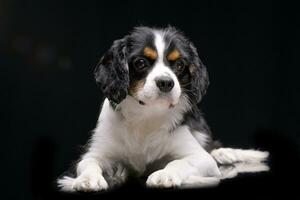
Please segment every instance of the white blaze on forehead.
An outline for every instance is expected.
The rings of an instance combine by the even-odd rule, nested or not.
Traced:
[[[138,99],[142,101],[147,105],[156,104],[157,102],[161,104],[161,100],[168,103],[168,109],[171,104],[176,105],[179,101],[180,96],[181,92],[180,84],[176,76],[172,70],[164,62],[164,53],[166,46],[164,39],[164,31],[154,31],[154,43],[157,55],[157,59],[148,75],[147,75],[145,83],[143,87],[137,94]],[[172,90],[168,94],[163,97],[160,95],[160,91],[156,84],[156,79],[163,76],[167,76],[171,78],[174,82],[174,86]],[[165,106],[167,104],[164,104],[164,108]]]
[[[162,31],[155,31],[153,32],[154,36],[154,43],[157,54],[157,58],[155,63],[153,67],[147,76],[146,79],[145,83],[142,90],[140,90],[137,94],[138,99],[142,101],[147,105],[150,105],[155,103],[156,102],[160,102],[156,100],[162,99],[166,101],[170,101],[167,103],[173,103],[171,104],[175,105],[179,102],[180,94],[181,96],[181,91],[180,84],[176,76],[169,66],[167,66],[164,62],[164,53],[166,46],[164,39],[164,32]],[[171,78],[174,82],[174,86],[172,90],[166,95],[165,95],[163,99],[161,95],[160,97],[160,91],[156,84],[156,79],[162,76],[167,76]],[[168,98],[165,97],[168,96]]]
[[[165,47],[164,36],[163,32],[155,31],[157,32],[154,32],[155,37],[155,41],[154,41],[156,49],[158,54],[158,58],[157,62],[163,62],[163,59]]]

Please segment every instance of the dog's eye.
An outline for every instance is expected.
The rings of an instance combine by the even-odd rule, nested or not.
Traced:
[[[175,64],[176,72],[179,73],[183,72],[183,71],[185,68],[186,64],[184,60],[180,59],[181,60],[177,60]]]
[[[134,65],[137,70],[142,70],[148,66],[146,60],[141,58],[139,58],[134,61]]]

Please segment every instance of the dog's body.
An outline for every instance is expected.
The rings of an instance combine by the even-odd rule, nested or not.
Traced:
[[[268,153],[252,150],[216,149],[215,143],[211,137],[210,131],[197,105],[204,95],[208,84],[208,75],[205,67],[200,60],[194,46],[179,32],[173,28],[159,29],[153,29],[145,27],[138,27],[129,35],[120,40],[115,41],[112,47],[101,59],[95,71],[96,80],[100,85],[103,92],[107,97],[103,103],[97,126],[91,139],[88,150],[82,157],[77,166],[77,174],[76,178],[64,177],[58,181],[61,188],[66,191],[96,191],[109,188],[116,183],[121,183],[125,181],[127,176],[131,174],[139,176],[149,174],[146,184],[153,187],[192,186],[198,186],[216,184],[222,176],[216,163],[231,164],[237,162],[260,162],[266,159]]]

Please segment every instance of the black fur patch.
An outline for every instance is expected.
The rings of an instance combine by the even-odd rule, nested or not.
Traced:
[[[108,50],[100,60],[94,71],[96,81],[100,86],[103,92],[108,99],[116,103],[120,103],[128,94],[129,78],[128,71],[126,68],[127,62],[125,58],[126,37],[123,39],[117,40],[113,43],[112,47]]]
[[[191,110],[184,114],[184,119],[181,125],[187,125],[192,132],[195,131],[197,131],[207,136],[207,145],[202,148],[204,148],[209,152],[214,149],[217,148],[221,147],[221,143],[219,141],[215,141],[212,136],[210,129],[198,106],[193,106]]]
[[[139,89],[136,87],[139,87],[144,83],[147,76],[153,67],[155,60],[153,60],[149,58],[144,55],[144,49],[145,47],[149,47],[155,50],[156,50],[154,43],[154,37],[153,30],[147,27],[138,27],[134,29],[134,30],[128,37],[127,49],[126,53],[128,62],[129,70],[129,77],[130,81],[129,86],[130,95],[132,96],[136,95],[134,93]],[[134,66],[134,61],[139,58],[140,58],[144,59],[147,63],[148,67],[142,70],[137,70]]]

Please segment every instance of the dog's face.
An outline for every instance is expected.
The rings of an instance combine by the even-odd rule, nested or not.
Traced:
[[[181,97],[185,96],[191,104],[199,102],[204,94],[208,85],[208,75],[205,67],[200,60],[196,50],[192,43],[187,40],[182,34],[175,29],[170,27],[165,29],[153,29],[146,27],[137,27],[131,34],[126,36],[122,39],[116,40],[111,48],[101,59],[95,71],[95,76],[97,81],[100,85],[104,94],[112,101],[119,103],[129,95],[133,97],[142,105],[148,106],[158,104],[170,108],[174,107],[179,101]]]

